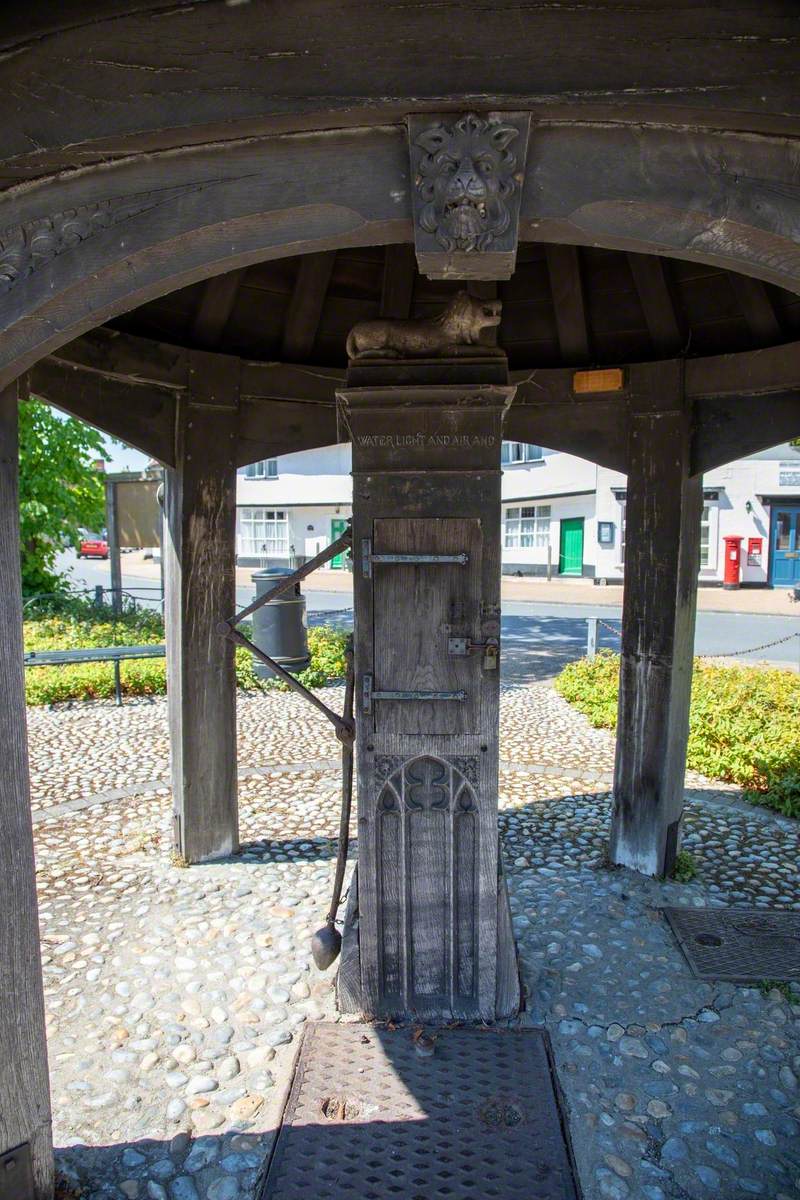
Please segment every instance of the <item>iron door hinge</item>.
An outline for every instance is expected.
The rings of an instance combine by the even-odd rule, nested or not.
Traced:
[[[469,563],[469,555],[465,552],[454,554],[418,554],[384,553],[373,554],[372,549],[372,540],[365,537],[362,541],[362,574],[364,578],[372,578],[372,564],[409,565],[445,565],[452,564],[464,566]]]
[[[373,675],[364,675],[362,683],[362,700],[363,712],[367,714],[372,713],[373,701],[393,701],[430,702],[443,701],[466,702],[467,694],[464,690],[450,691],[394,690],[373,690]]]

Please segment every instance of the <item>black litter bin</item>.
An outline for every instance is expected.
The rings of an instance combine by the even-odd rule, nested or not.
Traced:
[[[286,670],[294,673],[304,670],[310,663],[307,634],[306,600],[298,582],[253,613],[253,625],[252,642]],[[272,568],[252,573],[251,578],[255,584],[256,599],[271,590],[281,578],[293,573],[289,568]],[[266,665],[254,657],[254,672],[261,680],[275,677]]]

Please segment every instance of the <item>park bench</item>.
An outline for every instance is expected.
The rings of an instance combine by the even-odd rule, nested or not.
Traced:
[[[165,657],[165,646],[161,644],[134,646],[91,647],[75,649],[53,650],[35,650],[25,652],[23,661],[26,667],[78,664],[97,662],[112,662],[114,666],[115,698],[117,706],[121,706],[122,702],[120,671],[120,662],[127,660]]]

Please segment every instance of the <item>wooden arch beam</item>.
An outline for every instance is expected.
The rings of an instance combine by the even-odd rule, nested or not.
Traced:
[[[7,112],[3,132],[10,180],[41,177],[43,163],[61,161],[66,168],[167,146],[210,142],[233,125],[242,139],[278,129],[306,129],[402,118],[408,112],[453,110],[467,91],[493,109],[535,109],[538,119],[592,120],[774,131],[798,126],[797,47],[791,36],[792,8],[778,3],[749,6],[715,2],[682,10],[678,21],[672,0],[651,0],[645,5],[605,5],[589,13],[580,6],[486,5],[485,0],[461,0],[457,10],[372,4],[355,0],[322,22],[316,0],[297,0],[291,5],[256,4],[213,7],[149,0],[113,4],[105,0],[75,0],[68,6],[7,0],[0,10],[0,90],[25,99]],[[448,54],[430,54],[439,39],[446,39]],[[102,99],[124,95],[124,105]]]
[[[167,466],[175,466],[175,394],[164,389],[83,370],[79,367],[52,356],[39,361],[29,374],[31,392],[66,412],[125,442]]]
[[[693,475],[705,472],[741,457],[763,450],[800,435],[800,341],[766,349],[687,361],[685,378],[686,394],[694,401],[691,465]]]
[[[111,166],[43,178],[25,190],[0,197],[0,388],[83,332],[149,300],[208,277],[267,259],[360,246],[411,242],[412,228],[405,129],[392,124],[349,130],[329,130],[184,149],[181,153],[155,153]],[[519,237],[553,243],[596,245],[701,261],[800,291],[800,252],[796,240],[800,203],[792,172],[799,146],[792,139],[660,128],[538,124],[530,138]]]
[[[178,399],[187,392],[194,361],[202,361],[205,371],[224,370],[238,362],[241,379],[236,463],[240,466],[262,458],[333,444],[337,439],[334,387],[343,381],[343,372],[278,363],[247,363],[228,355],[203,354],[102,328],[85,335],[38,362],[29,374],[31,390],[52,404],[126,442],[168,466],[175,466],[175,431]]]
[[[175,401],[187,388],[193,351],[102,328],[85,335],[40,362],[31,373],[31,389],[55,405],[126,441],[170,466],[174,461]],[[800,341],[766,349],[686,361],[685,391],[695,410],[691,471],[696,474],[800,434]],[[335,443],[341,435],[336,423],[335,394],[345,381],[343,369],[289,363],[241,361],[238,465],[262,458]],[[576,455],[622,472],[627,469],[627,392],[580,395],[573,391],[574,368],[558,368],[511,372],[518,389],[505,423],[506,436]],[[203,356],[226,363],[231,355]]]

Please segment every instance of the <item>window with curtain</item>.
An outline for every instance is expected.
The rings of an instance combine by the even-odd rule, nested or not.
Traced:
[[[504,525],[504,545],[510,548],[517,547],[521,548],[544,547],[548,545],[551,510],[551,505],[510,506],[505,510]]]
[[[274,510],[263,508],[239,508],[238,513],[238,531],[239,553],[249,556],[262,556],[289,553],[288,515],[286,510]]]

